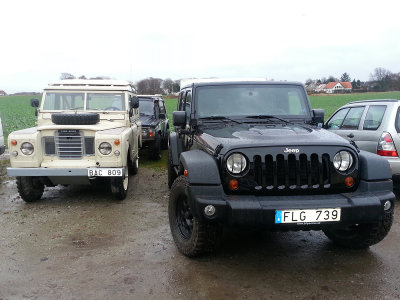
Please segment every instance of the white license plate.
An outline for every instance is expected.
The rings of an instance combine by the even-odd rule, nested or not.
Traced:
[[[88,177],[122,177],[123,171],[123,169],[121,168],[94,168],[92,169],[88,169]]]
[[[275,216],[275,224],[292,223],[299,223],[297,224],[306,223],[334,222],[340,221],[341,213],[341,208],[325,208],[321,209],[287,210],[277,210]]]

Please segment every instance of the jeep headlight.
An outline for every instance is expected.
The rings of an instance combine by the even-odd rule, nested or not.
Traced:
[[[234,153],[229,156],[226,162],[226,166],[228,171],[231,173],[236,175],[241,173],[245,170],[247,165],[247,161],[245,156],[239,153]]]
[[[353,158],[351,154],[347,151],[340,151],[334,156],[333,160],[333,164],[336,169],[340,171],[345,171],[349,169],[350,169],[353,164]]]
[[[106,142],[102,142],[99,146],[99,148],[98,148],[101,154],[105,155],[109,155],[111,153],[112,149],[112,147],[110,143]]]
[[[29,142],[25,142],[23,143],[22,143],[20,148],[21,152],[25,155],[31,155],[34,151],[34,146]]]
[[[148,129],[142,129],[142,135],[143,137],[147,137],[148,133]]]

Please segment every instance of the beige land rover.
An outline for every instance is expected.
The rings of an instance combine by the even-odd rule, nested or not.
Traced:
[[[11,167],[7,169],[8,176],[16,176],[18,191],[22,199],[29,203],[41,199],[45,186],[54,186],[58,184],[88,184],[100,181],[110,184],[111,191],[115,198],[122,200],[126,197],[129,185],[129,175],[138,173],[138,151],[141,145],[141,125],[139,117],[139,103],[135,89],[128,81],[106,80],[63,80],[57,83],[51,84],[44,90],[41,103],[36,99],[31,99],[31,105],[36,108],[37,122],[35,127],[12,132],[8,137]]]

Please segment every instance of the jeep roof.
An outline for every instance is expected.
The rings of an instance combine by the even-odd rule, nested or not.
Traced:
[[[215,80],[201,81],[193,82],[181,88],[182,89],[190,87],[206,86],[213,85],[217,86],[218,85],[250,85],[258,85],[256,84],[265,85],[296,85],[303,86],[303,84],[299,82],[274,81],[261,80],[249,80],[247,81],[242,79],[240,80]]]

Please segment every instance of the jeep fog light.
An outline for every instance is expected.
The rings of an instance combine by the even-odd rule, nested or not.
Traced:
[[[234,153],[229,156],[226,162],[226,166],[228,171],[233,174],[239,174],[243,172],[246,169],[247,163],[245,156],[239,153]]]
[[[31,155],[33,153],[34,149],[33,145],[32,144],[28,142],[24,142],[24,144],[23,142],[20,148],[21,152],[25,155]]]
[[[341,151],[337,153],[336,154],[333,159],[333,164],[336,169],[340,171],[345,171],[351,168],[351,167],[353,163],[353,158],[351,154],[347,151]]]
[[[112,147],[110,143],[106,142],[102,142],[99,146],[99,148],[98,148],[101,154],[105,155],[109,155],[111,153],[112,149]]]

